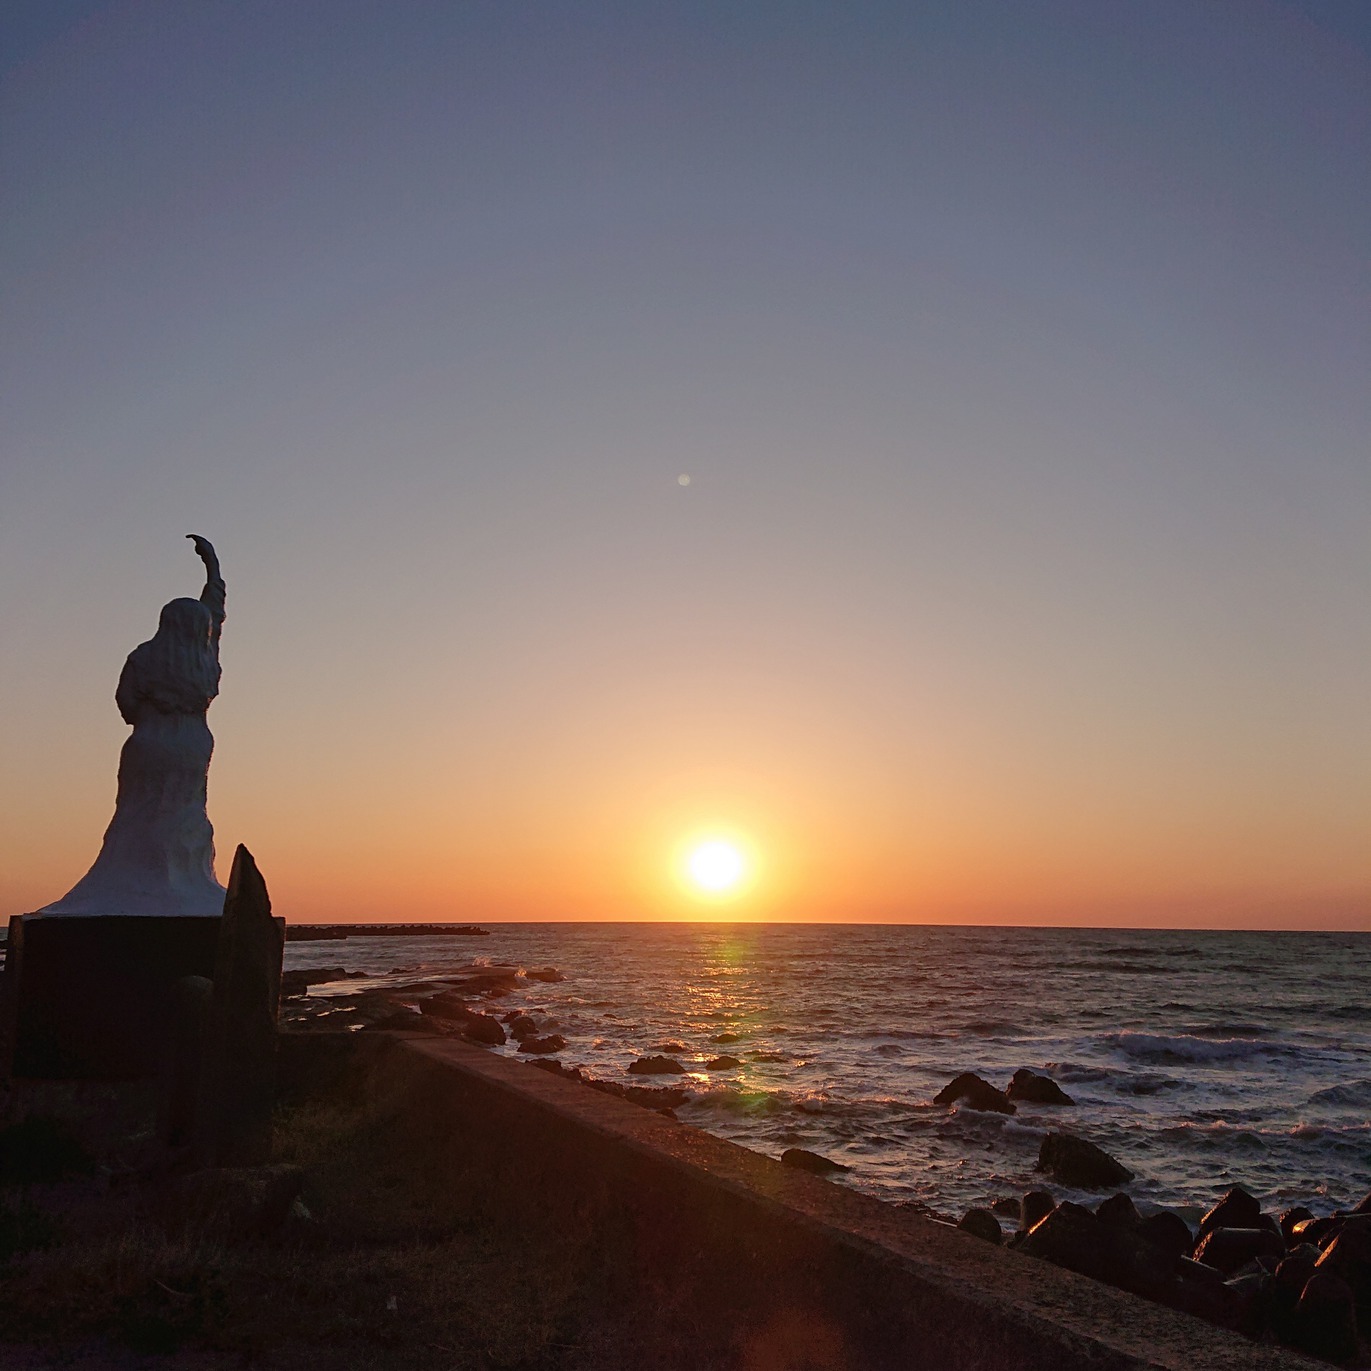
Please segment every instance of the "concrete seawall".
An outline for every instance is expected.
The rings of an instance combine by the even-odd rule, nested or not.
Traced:
[[[479,1165],[496,1203],[508,1202],[511,1216],[545,1204],[604,1236],[605,1279],[698,1341],[699,1366],[734,1365],[745,1371],[853,1371],[857,1368],[1022,1369],[1026,1371],[1196,1371],[1200,1368],[1295,1371],[1320,1365],[1291,1352],[1261,1346],[1050,1265],[1003,1250],[613,1097],[456,1041],[409,1034],[298,1034],[283,1038],[283,1076],[297,1081],[349,1077],[390,1112],[390,1126],[423,1137],[436,1166],[448,1157]]]

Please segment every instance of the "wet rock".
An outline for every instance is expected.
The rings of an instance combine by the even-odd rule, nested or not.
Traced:
[[[340,967],[314,969],[297,969],[283,972],[281,976],[281,994],[283,998],[294,998],[305,994],[310,986],[317,984],[323,984],[346,979],[346,972]]]
[[[1075,1105],[1074,1100],[1051,1078],[1027,1068],[1019,1068],[1014,1074],[1005,1093],[1009,1100],[1055,1105]]]
[[[488,1046],[499,1046],[506,1042],[507,1036],[503,1027],[495,1017],[480,1013],[472,1013],[462,1024],[461,1032],[463,1037],[476,1044]]]
[[[1033,1189],[1022,1195],[1019,1206],[1020,1228],[1026,1233],[1056,1208],[1056,1201],[1049,1191],[1041,1189]]]
[[[527,969],[524,973],[526,979],[546,983],[558,983],[564,981],[565,977],[557,968],[547,967]]]
[[[1297,1221],[1291,1231],[1290,1240],[1293,1244],[1308,1243],[1318,1246],[1324,1245],[1326,1239],[1330,1240],[1340,1226],[1340,1220],[1332,1215],[1316,1218]]]
[[[554,1033],[544,1036],[534,1036],[519,1040],[518,1051],[525,1054],[546,1055],[562,1052],[567,1047],[567,1041],[562,1035]]]
[[[788,1148],[783,1153],[780,1160],[786,1165],[818,1175],[850,1171],[849,1167],[806,1149],[798,1148]]]
[[[738,1033],[730,1031],[726,1031],[712,1036],[710,1041],[717,1044],[729,1044],[739,1041],[742,1036]]]
[[[1040,1147],[1038,1169],[1046,1172],[1063,1184],[1081,1189],[1104,1189],[1116,1187],[1134,1179],[1134,1173],[1093,1143],[1073,1135],[1052,1132],[1045,1136]]]
[[[1314,1273],[1320,1251],[1310,1243],[1294,1247],[1276,1268],[1269,1296],[1269,1322],[1279,1337],[1287,1341],[1293,1341],[1297,1335],[1295,1316],[1298,1302],[1306,1283]]]
[[[521,1043],[537,1036],[537,1027],[535,1022],[529,1015],[518,1014],[511,1016],[505,1016],[510,1036]]]
[[[672,1054],[683,1054],[688,1050],[685,1044],[673,1040],[655,1045],[652,1050],[657,1053]]]
[[[1257,1228],[1261,1213],[1260,1202],[1242,1187],[1233,1187],[1224,1196],[1201,1220],[1198,1235],[1202,1238],[1213,1229],[1223,1227],[1236,1228]]]
[[[1147,1298],[1169,1302],[1176,1282],[1176,1261],[1153,1245],[1138,1238],[1134,1230],[1108,1225],[1083,1206],[1067,1201],[1059,1205],[1022,1238],[1017,1250]]]
[[[1233,1227],[1220,1227],[1212,1229],[1200,1239],[1194,1253],[1194,1259],[1227,1275],[1233,1275],[1250,1262],[1259,1257],[1271,1257],[1277,1261],[1284,1256],[1285,1248],[1280,1235],[1264,1227],[1239,1228]]]
[[[1017,1222],[1020,1214],[1020,1201],[1011,1197],[998,1197],[991,1202],[990,1207],[991,1211],[998,1216]]]
[[[686,1068],[678,1061],[671,1057],[659,1055],[641,1057],[627,1067],[628,1073],[644,1075],[669,1074],[686,1074]]]
[[[1317,1271],[1335,1274],[1352,1290],[1361,1323],[1371,1332],[1371,1214],[1349,1216],[1317,1260]]]
[[[1296,1307],[1292,1331],[1294,1344],[1302,1350],[1335,1362],[1350,1361],[1357,1353],[1357,1320],[1353,1292],[1345,1281],[1330,1271],[1316,1271],[1306,1284]]]
[[[504,967],[492,967],[480,970],[451,982],[454,992],[493,998],[506,995],[518,986],[518,974],[516,968]]]
[[[1226,1284],[1235,1298],[1233,1309],[1233,1326],[1240,1332],[1249,1337],[1258,1337],[1268,1326],[1271,1307],[1272,1276],[1264,1270],[1231,1278]]]
[[[433,1028],[433,1020],[426,1020],[422,1014],[406,1006],[395,1006],[385,1012],[368,1017],[364,1024],[364,1029],[376,1031],[403,1031],[426,1030],[439,1031]]]
[[[1294,1226],[1298,1223],[1314,1217],[1313,1212],[1304,1206],[1297,1206],[1282,1213],[1279,1220],[1280,1229],[1287,1243],[1291,1243]]]
[[[1096,1214],[1103,1222],[1117,1226],[1131,1227],[1139,1223],[1140,1216],[1130,1196],[1124,1192],[1119,1192],[1104,1200],[1096,1207]]]
[[[1193,1247],[1194,1237],[1188,1225],[1179,1215],[1169,1210],[1162,1210],[1139,1221],[1136,1231],[1141,1237],[1176,1257],[1188,1256]]]
[[[1159,1295],[1160,1302],[1223,1327],[1237,1328],[1245,1314],[1242,1297],[1226,1284],[1223,1275],[1213,1268],[1183,1257],[1176,1260],[1174,1280]]]
[[[1002,1232],[998,1221],[992,1212],[988,1209],[976,1207],[968,1210],[959,1223],[958,1227],[974,1236],[998,1245],[1002,1242]]]
[[[465,996],[456,991],[447,991],[424,999],[419,1004],[419,1012],[424,1015],[461,1023],[471,1017],[474,1012],[466,1002]]]
[[[1358,1215],[1367,1214],[1371,1214],[1371,1193],[1368,1193],[1358,1204],[1351,1213]]]
[[[706,1071],[720,1071],[734,1069],[740,1067],[743,1063],[737,1058],[726,1054],[710,1060],[705,1065]]]
[[[934,1097],[934,1104],[947,1105],[964,1102],[970,1109],[1009,1114],[1016,1113],[1016,1107],[1002,1092],[974,1072],[965,1072],[957,1076]]]
[[[297,1165],[269,1165],[256,1167],[211,1168],[184,1175],[171,1182],[159,1198],[155,1209],[163,1225],[174,1233],[233,1240],[267,1237],[282,1226],[302,1188],[304,1174]]]

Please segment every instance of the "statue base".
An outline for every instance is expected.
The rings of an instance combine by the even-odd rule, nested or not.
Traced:
[[[172,989],[183,976],[213,977],[220,917],[21,915],[10,918],[8,951],[3,979],[3,1042],[0,1046],[0,1065],[7,1076],[48,1079],[134,1079],[158,1075],[172,1018]]]

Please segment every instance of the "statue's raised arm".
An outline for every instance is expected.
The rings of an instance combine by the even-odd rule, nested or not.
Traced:
[[[212,641],[217,649],[225,616],[226,590],[217,555],[211,543],[201,535],[187,534],[187,538],[193,541],[195,549],[205,566],[207,579],[199,599],[210,611],[213,617]]]

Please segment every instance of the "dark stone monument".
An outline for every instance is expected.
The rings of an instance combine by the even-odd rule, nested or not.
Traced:
[[[285,920],[273,917],[266,885],[250,853],[241,844],[235,854],[219,935],[201,1069],[195,1127],[195,1152],[202,1166],[255,1166],[269,1160],[274,1099],[278,1009]]]
[[[216,917],[22,915],[11,918],[4,976],[4,1070],[10,1076],[56,1079],[135,1079],[157,1076],[172,1007],[173,986],[184,977],[213,975],[220,919]]]

